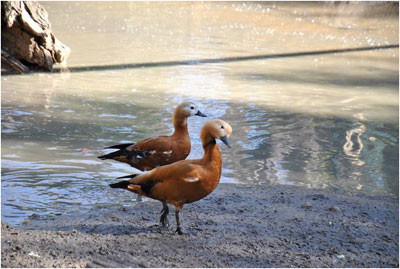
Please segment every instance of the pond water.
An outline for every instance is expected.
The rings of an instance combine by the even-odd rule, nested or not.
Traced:
[[[2,220],[19,225],[27,216],[47,218],[67,212],[78,214],[94,206],[131,203],[137,196],[127,192],[111,190],[108,186],[118,176],[133,172],[129,166],[111,161],[101,161],[95,157],[105,153],[103,147],[118,143],[137,141],[150,136],[172,133],[171,115],[175,106],[186,99],[196,102],[208,118],[189,118],[189,128],[192,144],[191,158],[202,157],[202,150],[199,135],[202,125],[209,119],[222,118],[233,126],[232,149],[221,145],[223,160],[222,183],[289,184],[310,187],[373,193],[398,196],[399,101],[398,5],[382,3],[326,3],[152,2],[41,2],[48,12],[56,36],[73,50],[67,62],[70,71],[21,75],[3,74],[1,80],[2,174]],[[364,48],[349,52],[348,48]]]

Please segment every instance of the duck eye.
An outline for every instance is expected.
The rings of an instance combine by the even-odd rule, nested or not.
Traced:
[[[193,110],[194,108],[194,106],[192,106],[189,108]]]
[[[219,128],[224,129],[224,126],[220,125],[222,126]]]

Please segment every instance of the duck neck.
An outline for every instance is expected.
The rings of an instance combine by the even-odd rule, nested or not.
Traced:
[[[203,143],[204,155],[202,159],[205,163],[213,164],[216,165],[217,169],[221,170],[222,164],[221,156],[220,151],[215,139],[214,138],[207,140],[203,140]]]
[[[174,113],[173,121],[174,129],[174,134],[172,135],[177,136],[177,135],[181,136],[184,135],[188,135],[187,121],[187,117],[185,116],[181,116]]]

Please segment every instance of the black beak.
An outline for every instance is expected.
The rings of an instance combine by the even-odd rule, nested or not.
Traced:
[[[194,115],[202,117],[207,117],[207,115],[203,114],[203,113],[199,111]]]
[[[220,140],[226,145],[230,148],[231,148],[231,146],[228,140],[228,137],[227,136],[224,136],[220,137]]]

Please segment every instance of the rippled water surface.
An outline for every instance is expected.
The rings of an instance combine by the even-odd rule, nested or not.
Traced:
[[[195,101],[209,118],[189,118],[189,128],[192,144],[191,158],[202,157],[202,150],[199,135],[202,125],[209,119],[222,118],[233,126],[232,150],[221,144],[223,159],[223,182],[262,184],[291,184],[317,188],[360,191],[398,196],[398,87],[399,83],[398,48],[375,49],[380,46],[398,45],[398,6],[372,6],[367,3],[334,4],[330,3],[294,3],[154,2],[42,2],[48,12],[55,35],[72,49],[68,64],[69,72],[44,73],[24,75],[3,75],[1,79],[2,175],[2,219],[14,224],[20,223],[28,216],[49,217],[71,211],[78,213],[87,208],[109,204],[130,204],[136,196],[132,194],[109,189],[108,185],[117,177],[133,171],[129,166],[111,161],[101,161],[95,157],[106,152],[103,147],[117,143],[136,141],[150,136],[172,133],[171,115],[175,106],[185,100]],[[320,51],[345,50],[350,48],[367,48],[351,52],[315,53]]]

